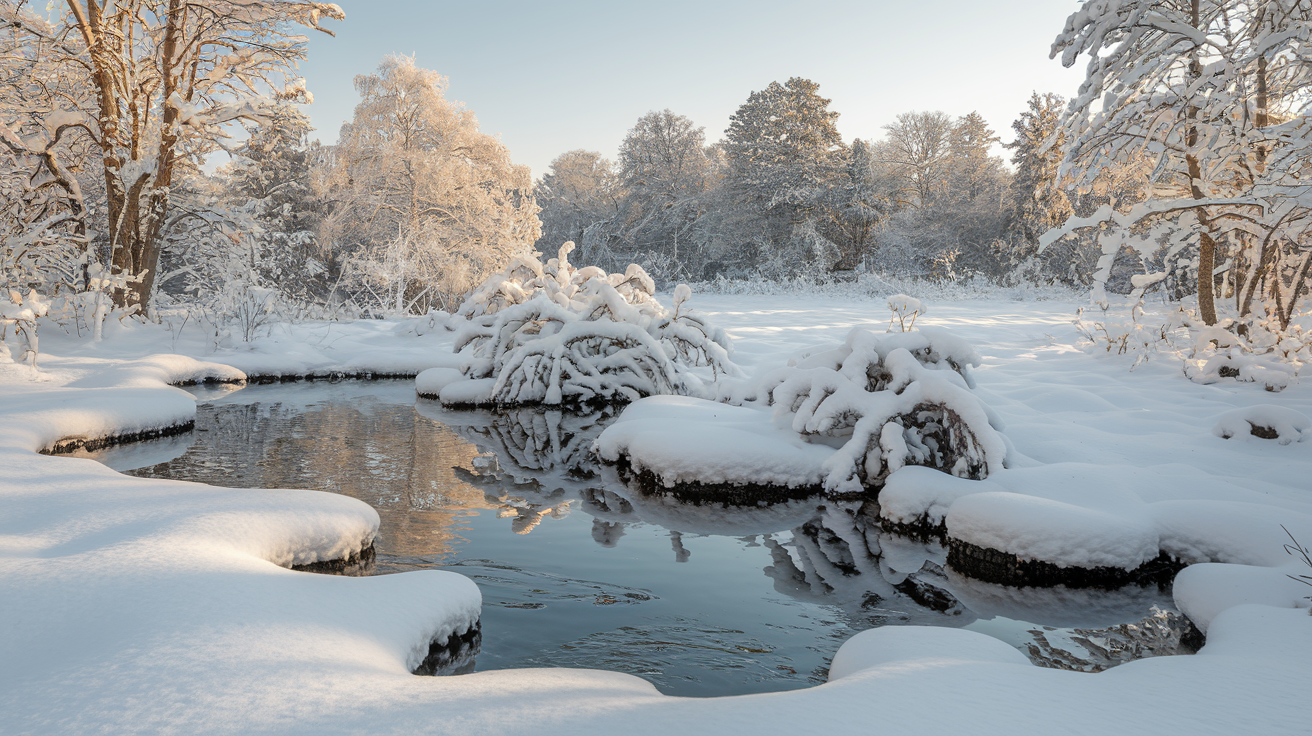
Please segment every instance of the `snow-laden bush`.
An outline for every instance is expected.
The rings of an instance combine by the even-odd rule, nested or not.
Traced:
[[[929,466],[964,478],[980,479],[1002,467],[1007,452],[997,419],[971,390],[970,367],[979,365],[980,357],[965,341],[939,328],[900,333],[878,333],[864,327],[855,327],[841,346],[796,360],[789,366],[766,375],[755,396],[774,407],[775,421],[815,441],[838,446],[838,451],[825,462],[825,490],[845,493],[880,486],[889,474],[907,465]]]
[[[726,333],[683,307],[692,292],[685,284],[676,288],[672,312],[654,298],[655,284],[641,267],[633,264],[622,274],[608,274],[596,267],[574,268],[567,259],[575,244],[568,242],[545,265],[535,257],[523,256],[473,290],[456,314],[469,320],[457,333],[454,349],[465,358],[458,372],[439,368],[417,379],[417,391],[447,404],[502,405],[540,404],[577,406],[626,402],[657,394],[703,395],[707,393],[705,369],[709,369],[709,380],[742,374],[731,359],[732,345]]]
[[[1198,319],[1193,311],[1180,308],[1159,319],[1146,317],[1143,299],[1137,299],[1125,317],[1106,301],[1096,304],[1100,315],[1089,319],[1084,308],[1078,310],[1074,325],[1084,339],[1109,353],[1134,357],[1131,370],[1154,356],[1164,356],[1181,362],[1184,374],[1197,383],[1210,384],[1229,379],[1261,385],[1268,391],[1279,392],[1294,382],[1303,366],[1312,360],[1312,335],[1297,323],[1281,328],[1275,319],[1250,317],[1245,319],[1225,318],[1210,327]]]

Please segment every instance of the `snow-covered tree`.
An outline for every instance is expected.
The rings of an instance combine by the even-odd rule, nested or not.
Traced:
[[[1077,218],[1044,238],[1045,244],[1083,227],[1099,227],[1103,251],[1097,281],[1105,282],[1116,254],[1125,246],[1165,261],[1160,271],[1143,275],[1146,284],[1182,275],[1197,284],[1199,318],[1208,325],[1218,322],[1216,277],[1224,274],[1242,315],[1252,307],[1249,299],[1264,283],[1268,310],[1286,326],[1305,293],[1305,234],[1311,222],[1303,179],[1312,136],[1302,112],[1312,70],[1304,38],[1312,28],[1312,10],[1285,0],[1138,0],[1114,3],[1088,2],[1070,17],[1051,49],[1069,67],[1084,53],[1090,57],[1087,76],[1062,125],[1067,139],[1063,169],[1077,185],[1089,186],[1106,168],[1147,156],[1152,164],[1152,198],[1132,207],[1105,206],[1088,218]]]
[[[957,119],[952,127],[949,140],[949,172],[950,190],[954,199],[962,202],[973,203],[982,198],[993,198],[992,204],[997,204],[1002,165],[1001,160],[991,154],[991,147],[1000,140],[978,112],[972,112]]]
[[[296,62],[304,58],[307,39],[289,32],[295,25],[328,32],[319,21],[344,17],[337,5],[296,0],[211,0],[202,5],[181,0],[69,0],[66,11],[52,24],[21,2],[0,8],[0,25],[24,36],[56,62],[83,75],[94,93],[86,105],[67,98],[46,119],[47,128],[77,127],[96,142],[107,196],[106,238],[113,270],[132,279],[116,296],[121,303],[148,307],[158,269],[161,230],[169,217],[171,191],[183,161],[198,159],[224,145],[226,124],[240,120],[261,123],[277,100],[309,101],[303,82],[293,76]]]
[[[842,257],[837,246],[827,238],[824,208],[826,196],[840,180],[843,169],[845,147],[835,125],[839,113],[828,110],[829,100],[818,95],[818,83],[795,76],[782,85],[774,81],[762,91],[753,92],[731,117],[723,145],[727,166],[725,185],[736,204],[765,221],[766,242],[754,244],[763,251],[762,260],[773,260],[768,269],[781,275],[811,264],[827,271]]]
[[[609,224],[617,216],[621,192],[612,163],[597,152],[576,149],[557,156],[534,187],[534,196],[541,209],[542,232],[536,244],[544,248],[564,242],[574,242],[580,245],[582,262],[593,265],[605,254],[596,252],[607,248],[610,237]]]
[[[453,308],[462,294],[518,254],[525,253],[541,233],[528,167],[514,165],[506,148],[495,137],[480,132],[475,114],[443,96],[448,81],[438,73],[417,67],[410,57],[392,56],[383,61],[375,74],[358,76],[354,82],[361,97],[351,122],[344,125],[331,164],[328,194],[335,208],[325,224],[324,236],[351,253],[347,270],[363,293],[379,293],[376,276],[393,270],[404,283],[402,308],[423,313],[431,307]],[[396,305],[390,300],[374,306],[390,310]]]
[[[713,181],[713,162],[705,144],[704,130],[688,118],[667,110],[650,112],[639,119],[621,144],[619,156],[619,179],[624,191],[617,230],[621,245],[635,254],[641,252],[655,253],[668,258],[676,271],[681,270],[682,262],[688,260],[693,242],[690,231],[704,209],[704,194]],[[678,273],[668,273],[669,278],[678,277]]]
[[[952,118],[944,112],[911,112],[898,115],[895,122],[884,127],[886,137],[878,152],[880,160],[890,168],[896,183],[895,193],[901,206],[922,209],[931,206],[946,193],[949,177],[954,125]]]
[[[725,136],[724,150],[729,167],[727,184],[746,200],[767,211],[780,210],[786,218],[797,219],[813,208],[820,194],[832,184],[841,168],[843,143],[835,125],[839,113],[828,110],[829,100],[818,95],[818,83],[795,77],[782,84],[774,81],[762,91],[751,93],[748,99],[731,117]]]
[[[899,115],[894,123],[885,128],[888,137],[873,148],[879,171],[877,178],[896,208],[879,232],[876,266],[904,274],[941,279],[956,279],[963,271],[997,275],[994,242],[1001,233],[1007,175],[999,158],[991,154],[991,146],[998,140],[981,116],[973,112],[955,119],[942,112],[915,112]]]
[[[1064,223],[1073,213],[1070,201],[1057,181],[1064,139],[1058,131],[1065,100],[1052,92],[1042,95],[1035,91],[1028,100],[1027,107],[1011,125],[1016,138],[1004,146],[1013,151],[1011,160],[1016,169],[1011,184],[1012,217],[1009,228],[1025,242],[1037,245],[1038,238],[1047,231]]]

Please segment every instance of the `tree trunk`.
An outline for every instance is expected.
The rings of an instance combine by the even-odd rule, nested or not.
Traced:
[[[1199,261],[1197,281],[1198,299],[1200,316],[1206,325],[1214,325],[1217,321],[1214,297],[1215,244],[1211,234],[1211,223],[1204,207],[1199,207],[1197,211],[1199,223],[1202,228],[1199,239]],[[1193,150],[1199,140],[1196,122],[1198,108],[1190,105],[1188,112],[1190,123],[1186,136],[1186,144],[1189,150],[1186,159],[1192,197],[1196,200],[1203,200],[1206,196],[1201,187],[1201,166]],[[1202,66],[1195,51],[1189,67],[1190,76],[1196,80],[1202,74]],[[1195,28],[1200,27],[1199,0],[1191,0],[1191,20]]]

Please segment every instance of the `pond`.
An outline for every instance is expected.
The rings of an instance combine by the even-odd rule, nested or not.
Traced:
[[[645,677],[667,694],[705,696],[788,690],[825,682],[829,660],[842,642],[865,628],[909,624],[964,627],[999,637],[1049,666],[1096,670],[1126,659],[1175,652],[1180,631],[1169,593],[1151,585],[1109,592],[1056,589],[1010,589],[970,581],[946,569],[941,546],[883,533],[874,502],[832,502],[820,497],[743,508],[689,503],[664,495],[644,495],[590,459],[589,446],[613,414],[577,416],[535,409],[502,413],[449,411],[414,396],[412,382],[396,380],[194,389],[199,402],[195,431],[182,436],[116,447],[90,455],[130,475],[190,480],[232,487],[303,488],[343,493],[371,504],[382,518],[376,560],[361,573],[384,574],[420,569],[451,569],[475,580],[484,594],[481,650],[458,671],[529,667],[605,668]]]

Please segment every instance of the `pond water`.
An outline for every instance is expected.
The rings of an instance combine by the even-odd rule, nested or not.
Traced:
[[[1047,664],[1096,669],[1126,658],[1173,652],[1179,620],[1172,613],[1170,594],[1153,587],[1103,591],[1012,589],[972,582],[942,568],[945,555],[940,546],[888,535],[878,528],[875,504],[806,499],[746,508],[688,504],[664,495],[643,495],[591,460],[588,449],[610,415],[574,416],[534,409],[504,413],[454,412],[415,398],[411,381],[346,382],[198,389],[197,430],[182,436],[128,445],[91,454],[115,469],[137,476],[192,480],[231,487],[306,488],[352,495],[378,509],[382,523],[370,575],[431,568],[457,571],[477,581],[484,596],[481,651],[461,671],[525,667],[579,667],[617,670],[646,678],[667,694],[705,696],[787,690],[821,683],[836,648],[857,632],[875,626],[914,624],[971,628],[998,637]],[[1151,626],[1123,626],[1147,618]]]

